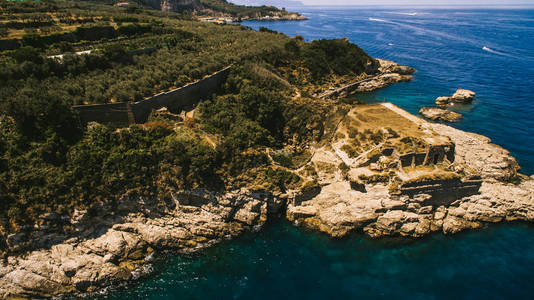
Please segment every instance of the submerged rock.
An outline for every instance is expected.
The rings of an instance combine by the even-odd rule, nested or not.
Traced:
[[[435,107],[424,107],[419,110],[419,113],[425,117],[426,118],[435,121],[454,122],[459,121],[462,117],[462,115],[458,113],[444,109]]]

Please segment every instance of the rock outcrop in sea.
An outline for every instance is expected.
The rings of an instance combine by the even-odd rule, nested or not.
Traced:
[[[462,119],[462,115],[459,113],[440,108],[434,107],[424,107],[419,110],[419,113],[425,117],[426,118],[435,121],[452,122],[456,122]]]
[[[436,99],[436,105],[444,106],[446,105],[463,104],[467,104],[472,102],[472,101],[475,97],[475,92],[465,89],[458,89],[452,96],[448,97],[443,96]]]

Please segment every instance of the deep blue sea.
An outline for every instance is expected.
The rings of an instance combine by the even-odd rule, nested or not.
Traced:
[[[121,288],[102,297],[112,299],[366,299],[388,298],[409,299],[534,299],[534,224],[500,224],[452,236],[437,234],[418,240],[388,239],[372,240],[358,234],[344,240],[332,240],[321,234],[300,229],[280,220],[273,222],[257,233],[252,233],[193,255],[170,255],[154,265],[155,273],[126,288]],[[456,108],[464,114],[463,121],[452,126],[488,136],[496,143],[510,150],[523,168],[523,174],[534,174],[534,10],[449,8],[443,9],[419,8],[415,9],[323,8],[300,8],[310,20],[297,22],[247,22],[243,24],[257,29],[264,26],[292,36],[301,34],[306,40],[347,37],[374,57],[389,59],[418,69],[412,82],[399,84],[379,91],[357,96],[369,102],[390,101],[415,114],[421,106],[432,105],[437,96],[451,95],[457,88],[468,88],[478,93],[473,105]]]

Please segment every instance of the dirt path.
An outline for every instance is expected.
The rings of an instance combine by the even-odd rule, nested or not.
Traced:
[[[344,91],[344,90],[360,84],[364,82],[370,81],[375,79],[383,75],[382,72],[381,74],[367,78],[351,83],[345,85],[337,89],[332,90],[328,90],[319,95],[319,98],[324,99],[329,99],[331,95],[340,93]]]
[[[207,133],[205,136],[206,141],[215,149],[217,145],[217,144]]]

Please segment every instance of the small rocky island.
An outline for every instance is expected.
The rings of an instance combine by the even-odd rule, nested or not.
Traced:
[[[459,88],[452,96],[446,96],[438,97],[436,100],[436,105],[442,106],[460,104],[467,104],[472,102],[475,97],[475,92],[468,90]]]

